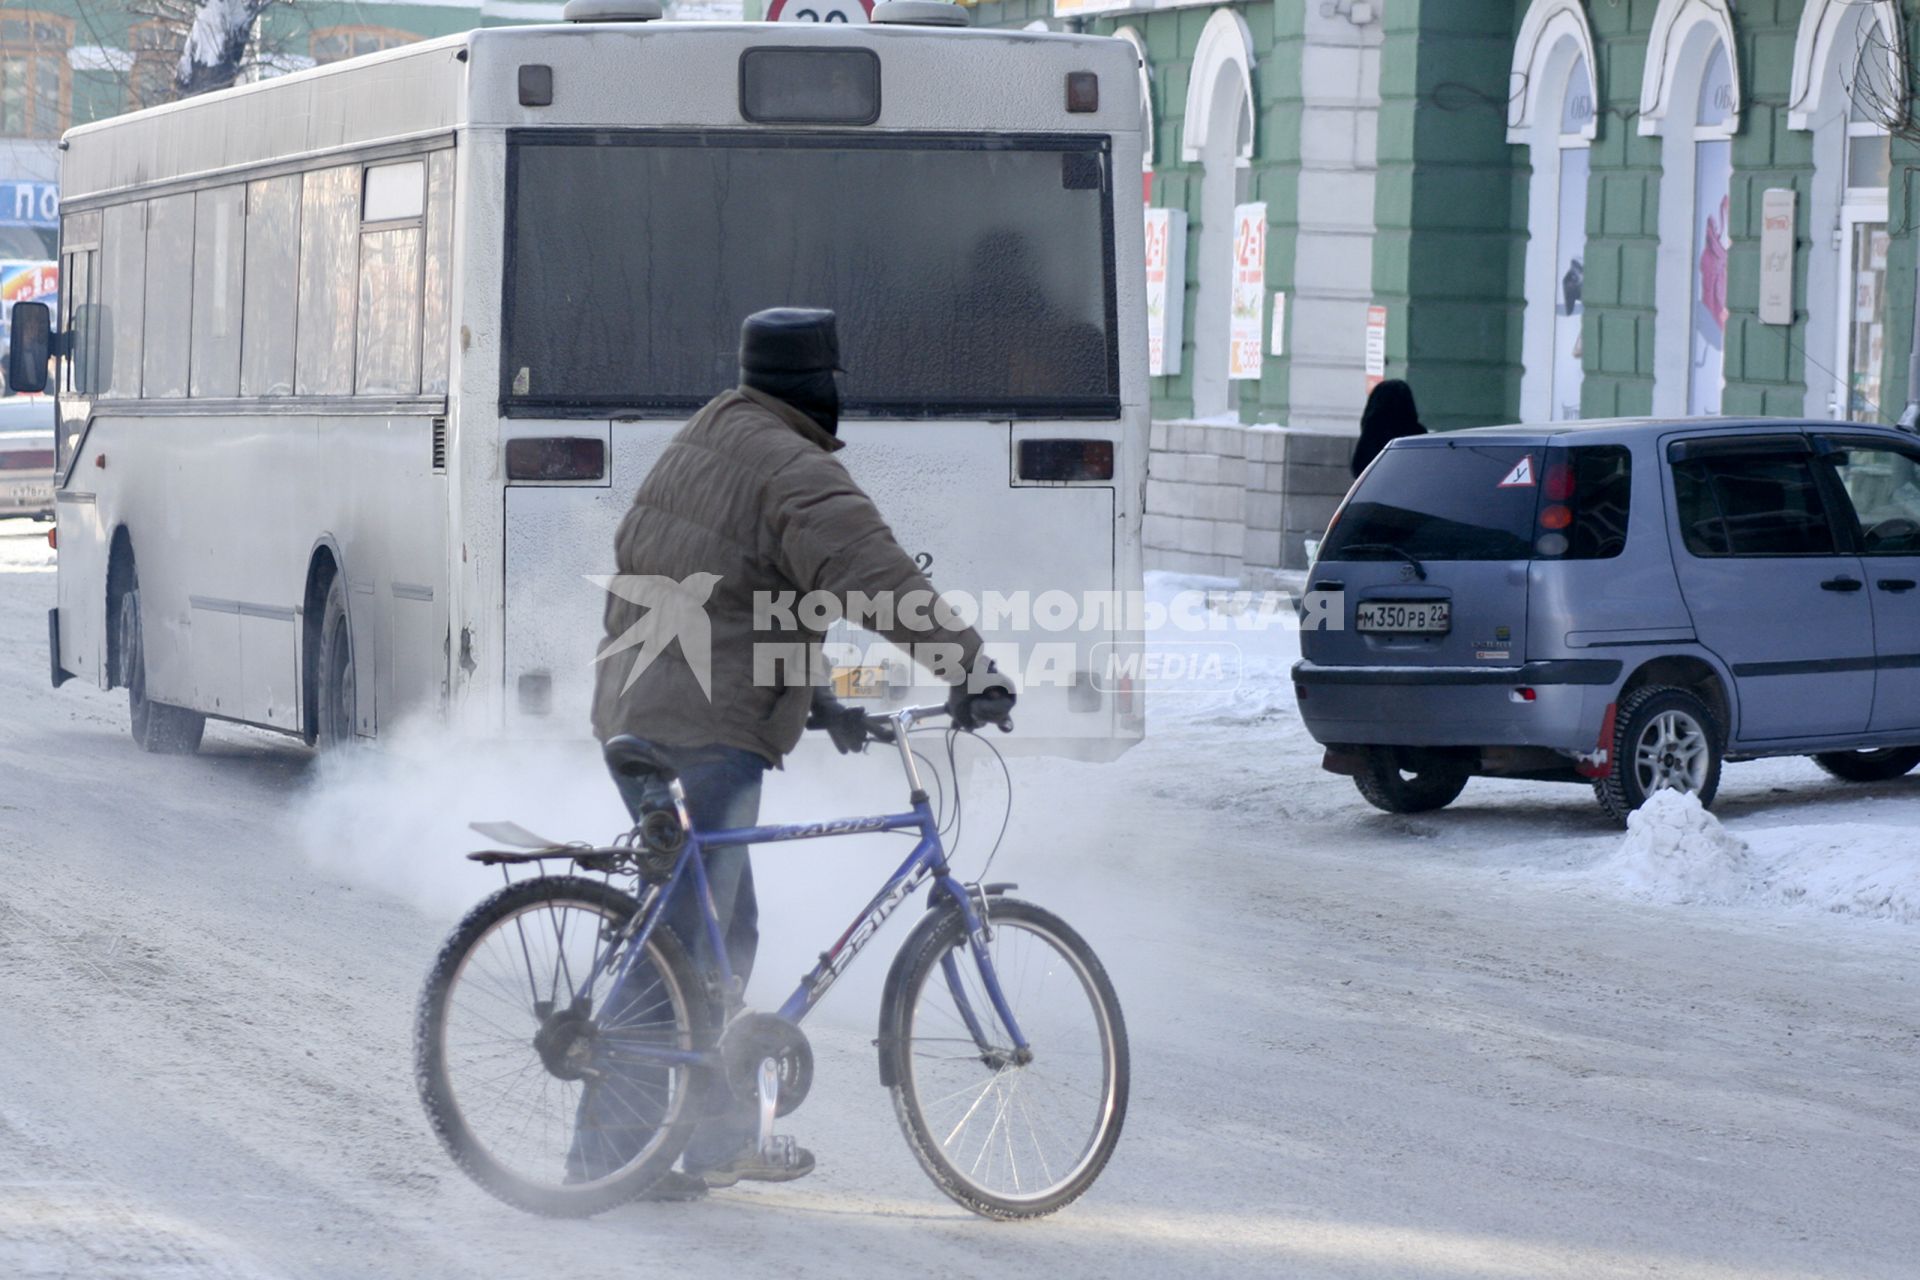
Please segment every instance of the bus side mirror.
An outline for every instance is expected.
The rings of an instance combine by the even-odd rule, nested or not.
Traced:
[[[50,308],[44,303],[23,300],[12,307],[7,371],[9,388],[16,393],[43,393],[48,385],[48,368],[52,353],[52,321]]]

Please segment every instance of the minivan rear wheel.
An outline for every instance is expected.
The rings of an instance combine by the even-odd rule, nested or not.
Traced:
[[[1594,782],[1598,802],[1620,824],[1656,790],[1676,790],[1694,794],[1704,806],[1710,806],[1717,791],[1724,752],[1724,731],[1706,702],[1689,690],[1668,686],[1650,686],[1637,690],[1620,703],[1616,714],[1610,773]]]
[[[1389,813],[1406,814],[1442,809],[1459,796],[1472,773],[1464,762],[1437,756],[1414,757],[1391,748],[1366,749],[1363,766],[1353,777],[1362,796],[1373,806]]]
[[[1838,779],[1854,782],[1880,782],[1902,777],[1920,763],[1920,747],[1902,747],[1815,754],[1812,758],[1819,767]]]

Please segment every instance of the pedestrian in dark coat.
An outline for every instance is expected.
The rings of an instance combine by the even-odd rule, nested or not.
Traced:
[[[1353,452],[1351,464],[1352,473],[1356,478],[1393,439],[1424,434],[1428,431],[1419,420],[1416,404],[1410,387],[1404,380],[1388,379],[1376,385],[1370,394],[1362,413],[1359,439]]]

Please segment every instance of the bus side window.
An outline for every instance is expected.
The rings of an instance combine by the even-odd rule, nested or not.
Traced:
[[[408,396],[419,392],[421,321],[421,265],[425,210],[426,165],[422,159],[367,167],[365,171],[359,253],[354,394]]]
[[[138,399],[140,392],[143,353],[146,237],[146,203],[137,201],[108,207],[103,215],[101,277],[98,306],[95,389],[104,396],[120,399]]]
[[[447,393],[450,334],[450,288],[452,257],[452,218],[455,152],[449,149],[433,152],[428,159],[428,183],[424,253],[420,388],[426,394]]]

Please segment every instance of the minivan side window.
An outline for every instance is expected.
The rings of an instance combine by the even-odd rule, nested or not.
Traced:
[[[1548,451],[1535,550],[1540,558],[1571,560],[1609,559],[1620,555],[1625,548],[1631,507],[1632,458],[1625,446],[1583,446]]]
[[[1686,459],[1673,465],[1678,514],[1685,546],[1695,556],[1800,556],[1837,554],[1837,544],[1809,455],[1770,452],[1750,454],[1728,453]]]
[[[1920,554],[1920,456],[1892,447],[1871,447],[1858,442],[1838,441],[1836,450],[1824,456],[1834,468],[1857,520],[1861,554],[1887,556]]]

